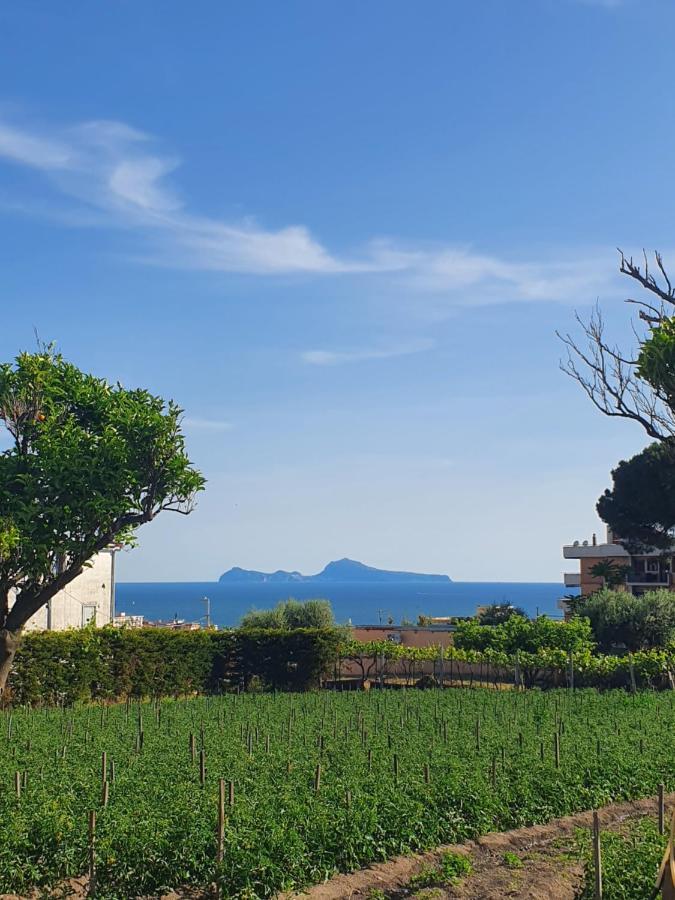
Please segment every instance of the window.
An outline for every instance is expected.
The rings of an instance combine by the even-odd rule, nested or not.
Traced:
[[[97,609],[95,605],[82,605],[82,625],[83,627],[93,621],[95,623]]]

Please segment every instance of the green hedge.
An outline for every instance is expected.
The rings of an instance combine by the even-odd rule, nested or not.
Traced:
[[[293,631],[245,629],[230,631],[178,631],[154,628],[135,629],[106,627],[58,632],[27,633],[24,637],[10,676],[9,697],[11,702],[22,704],[72,703],[79,700],[118,700],[128,697],[185,695],[193,692],[210,693],[249,687],[255,681],[267,688],[285,690],[306,690],[316,685],[335,657],[340,633],[331,629],[298,629]]]

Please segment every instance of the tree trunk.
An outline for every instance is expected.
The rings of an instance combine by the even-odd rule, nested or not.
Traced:
[[[2,701],[5,691],[8,678],[15,655],[19,645],[20,635],[21,634],[4,629],[0,631],[0,703]]]

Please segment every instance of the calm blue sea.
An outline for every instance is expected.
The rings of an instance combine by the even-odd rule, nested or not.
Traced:
[[[177,618],[195,621],[205,614],[206,606],[201,600],[207,596],[211,602],[211,620],[216,625],[236,625],[243,614],[252,609],[265,609],[290,596],[300,599],[320,597],[331,600],[337,622],[358,625],[386,622],[390,615],[398,624],[403,617],[415,622],[419,614],[438,616],[474,614],[478,604],[509,603],[523,607],[531,616],[537,613],[560,617],[556,602],[570,590],[557,583],[496,583],[458,582],[434,584],[412,583],[372,584],[346,583],[321,585],[311,584],[262,584],[238,585],[208,582],[204,583],[117,583],[116,604],[118,612],[143,615],[150,620]]]

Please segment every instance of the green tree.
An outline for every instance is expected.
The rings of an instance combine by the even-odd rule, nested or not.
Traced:
[[[292,598],[277,604],[272,610],[251,610],[242,617],[240,624],[242,628],[277,629],[292,630],[303,628],[330,629],[335,627],[335,621],[330,601],[323,599],[312,599],[302,602]]]
[[[511,654],[521,651],[529,653],[535,653],[543,649],[553,649],[578,652],[590,651],[594,644],[590,624],[585,618],[574,618],[567,622],[552,620],[545,616],[541,616],[533,620],[514,615],[504,623],[497,625],[481,625],[474,619],[457,622],[454,634],[454,644],[458,649],[473,650],[496,650]]]
[[[675,526],[675,441],[670,440],[651,444],[640,453],[625,461],[621,461],[612,472],[613,486],[600,497],[597,504],[598,514],[621,539],[626,541],[636,549],[653,548],[669,549],[673,542],[672,530]]]
[[[590,622],[591,628],[601,650],[610,654],[623,647],[630,651],[666,647],[675,637],[675,593],[665,590],[652,591],[639,596],[623,591],[601,590],[587,597],[577,612]]]
[[[528,618],[527,612],[522,608],[513,606],[510,604],[492,604],[483,609],[477,617],[479,624],[484,625],[498,625],[504,623],[513,616],[519,616],[524,618]]]
[[[188,515],[205,483],[186,455],[181,427],[182,409],[144,390],[130,390],[84,373],[47,347],[32,353],[21,353],[13,363],[0,364],[0,421],[11,435],[12,445],[0,454],[0,695],[4,689],[25,623],[56,594],[77,577],[95,554],[112,544],[130,545],[136,529],[166,510]]]
[[[613,558],[608,558],[600,561],[591,567],[590,573],[594,578],[603,578],[603,587],[610,588],[614,588],[624,583],[627,575],[630,570],[629,566],[617,563]]]

